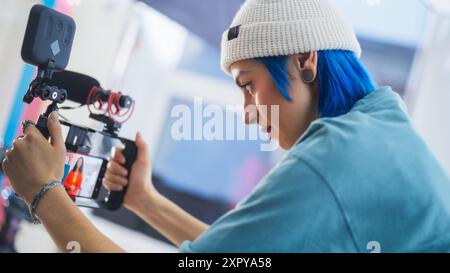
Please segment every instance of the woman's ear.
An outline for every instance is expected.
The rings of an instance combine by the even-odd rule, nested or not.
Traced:
[[[317,76],[317,72],[318,56],[317,51],[307,53],[295,55],[295,65],[298,71],[300,72],[301,78],[303,82],[308,84],[314,82]]]

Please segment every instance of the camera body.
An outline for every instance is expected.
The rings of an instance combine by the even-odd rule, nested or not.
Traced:
[[[47,68],[47,66],[56,71],[64,70],[68,64],[76,29],[76,25],[73,19],[70,17],[41,5],[34,5],[30,12],[21,53],[22,59],[26,62],[40,68]]]

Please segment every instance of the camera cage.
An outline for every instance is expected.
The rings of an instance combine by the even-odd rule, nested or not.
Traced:
[[[122,152],[126,160],[124,167],[130,172],[137,155],[137,148],[134,142],[125,138],[119,137],[119,132],[121,128],[121,124],[115,121],[108,116],[101,114],[91,114],[88,117],[104,124],[104,129],[100,131],[80,125],[75,124],[68,121],[60,120],[61,124],[69,128],[69,130],[65,140],[65,144],[67,151],[73,152],[84,155],[90,155],[91,147],[87,146],[89,134],[99,134],[105,137],[118,140],[122,143],[124,148]],[[123,202],[123,199],[126,192],[126,187],[121,191],[110,191],[104,200],[97,200],[81,197],[74,197],[75,204],[82,207],[101,208],[111,210],[116,210],[120,208]],[[52,112],[57,111],[59,102],[48,99],[47,100],[53,101],[47,108],[44,114],[41,114],[36,124],[37,129],[41,132],[44,137],[48,139],[50,137],[47,125],[48,117]],[[58,87],[52,87],[56,89]]]
[[[65,140],[65,144],[67,151],[77,153],[83,155],[89,155],[91,151],[91,147],[86,144],[90,142],[89,135],[94,134],[98,134],[103,137],[117,140],[121,142],[123,146],[123,154],[126,159],[124,166],[128,171],[130,173],[132,165],[136,159],[137,151],[137,147],[133,141],[118,136],[118,128],[119,124],[112,121],[107,117],[103,115],[99,115],[97,116],[102,117],[109,121],[109,123],[105,124],[103,131],[98,131],[94,129],[66,121],[60,121],[62,125],[67,126],[69,130]],[[116,210],[121,207],[126,190],[126,188],[122,191],[118,192],[110,191],[106,197],[102,200],[98,200],[82,197],[74,197],[75,204],[82,207],[97,208],[101,208],[111,210]],[[46,128],[47,117],[41,115],[38,121],[37,127],[43,129],[41,128]]]

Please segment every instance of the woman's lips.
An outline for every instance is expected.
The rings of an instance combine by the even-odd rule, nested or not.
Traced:
[[[271,137],[271,128],[272,130],[271,126],[266,126],[268,127],[264,127],[263,126],[262,131],[267,134],[270,139]]]

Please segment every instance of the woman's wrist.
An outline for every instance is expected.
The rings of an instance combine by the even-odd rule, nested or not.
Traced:
[[[72,200],[71,200],[64,187],[54,187],[47,192],[42,198],[39,204],[36,208],[35,213],[38,218],[42,220],[48,218],[49,216],[54,217],[54,211],[55,207],[64,207],[66,203],[71,205],[69,206],[75,206]]]
[[[48,182],[55,180],[56,179],[50,179],[42,180],[44,179],[39,179],[39,181],[46,181],[40,184],[32,185],[31,185],[26,189],[16,193],[17,196],[24,200],[27,205],[30,206],[36,196]],[[34,178],[33,181],[36,181]]]
[[[36,214],[36,210],[37,208],[40,204],[42,200],[49,191],[56,187],[62,187],[61,182],[56,180],[51,180],[51,181],[43,185],[35,195],[29,205],[30,213],[34,224],[39,224],[41,223],[39,219],[37,218]]]
[[[155,214],[160,210],[157,208],[161,207],[161,203],[163,203],[166,198],[160,194],[160,193],[153,189],[154,190],[147,190],[143,191],[135,197],[133,201],[125,206],[134,213],[138,215],[151,215]]]

